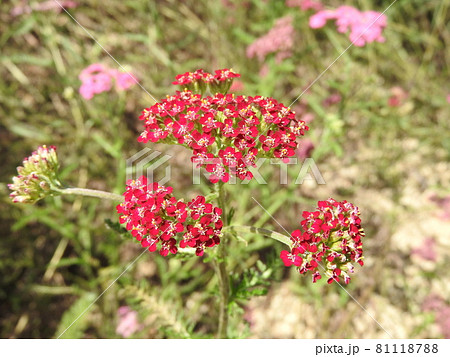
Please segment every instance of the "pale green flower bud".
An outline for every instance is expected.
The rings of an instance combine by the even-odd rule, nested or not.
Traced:
[[[23,166],[17,167],[18,175],[13,178],[13,183],[7,186],[13,191],[10,195],[14,203],[33,203],[49,195],[58,194],[58,189],[62,187],[57,177],[59,166],[58,159],[56,153],[56,148],[53,146],[48,147],[44,145],[39,147],[32,155],[24,159]]]

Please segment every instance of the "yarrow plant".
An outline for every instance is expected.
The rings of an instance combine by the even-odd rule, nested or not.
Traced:
[[[304,135],[309,129],[304,120],[297,118],[295,112],[273,98],[260,96],[236,96],[228,92],[235,78],[240,78],[239,74],[230,69],[217,70],[212,74],[200,69],[178,75],[173,84],[181,86],[181,90],[143,110],[140,118],[146,127],[137,140],[142,143],[164,143],[183,146],[192,152],[191,160],[209,172],[211,192],[208,196],[198,195],[192,199],[181,198],[173,193],[173,188],[150,181],[144,176],[128,181],[123,195],[89,189],[69,187],[58,180],[59,164],[54,146],[42,146],[24,161],[10,187],[13,202],[32,203],[51,195],[75,194],[118,201],[117,210],[122,227],[147,250],[166,256],[182,253],[208,257],[204,262],[211,262],[217,275],[219,295],[218,337],[227,337],[227,329],[230,303],[234,296],[230,291],[229,247],[237,233],[257,233],[283,243],[289,248],[280,252],[280,257],[286,266],[295,266],[301,275],[311,272],[313,282],[317,282],[324,273],[330,283],[334,282],[348,284],[351,280],[349,274],[354,272],[354,263],[363,265],[362,240],[364,236],[358,208],[347,201],[340,202],[331,198],[325,201],[319,201],[316,211],[306,211],[302,213],[301,227],[288,236],[259,227],[231,225],[232,216],[226,186],[231,174],[242,180],[250,180],[253,176],[250,170],[258,158],[279,158],[284,160],[297,155]],[[106,81],[93,91],[108,87],[110,83],[104,76],[103,67],[94,66],[84,74],[98,76],[91,80],[96,83]]]

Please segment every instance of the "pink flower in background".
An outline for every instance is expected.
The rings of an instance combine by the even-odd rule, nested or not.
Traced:
[[[450,94],[448,94],[446,100],[447,98],[447,102],[450,103]]]
[[[92,64],[86,68],[80,73],[79,78],[82,82],[79,92],[84,98],[88,100],[92,99],[95,94],[98,94],[103,92],[108,91],[112,88],[112,79],[107,68],[101,64]]]
[[[436,324],[440,327],[441,332],[446,339],[450,339],[450,305],[447,304],[443,298],[439,296],[434,294],[430,294],[424,301],[422,305],[422,311],[433,312],[435,313],[435,320]]]
[[[309,26],[314,29],[320,28],[325,26],[327,21],[336,17],[333,11],[327,10],[323,10],[318,12],[314,15],[310,17],[309,22]]]
[[[99,63],[95,63],[82,70],[78,78],[82,81],[79,92],[85,99],[89,100],[93,98],[95,94],[99,94],[111,90],[114,82],[115,82],[117,90],[126,90],[136,83],[134,77],[127,73],[115,69],[111,69]]]
[[[430,200],[434,202],[441,210],[441,212],[439,212],[438,217],[443,220],[450,220],[450,195],[445,197],[440,197],[434,194],[430,197]]]
[[[350,31],[349,37],[355,46],[361,47],[368,43],[376,41],[384,43],[385,39],[382,35],[382,31],[387,26],[387,17],[383,14],[373,11],[368,11],[362,12],[357,9],[350,6],[342,6],[334,10],[324,10],[318,11],[315,15],[311,16],[309,21],[310,27],[314,29],[323,27],[329,19],[334,19],[335,20],[338,32],[345,33]]]
[[[222,6],[224,6],[224,7],[232,10],[235,9],[235,4],[234,4],[229,0],[221,0]]]
[[[11,16],[17,16],[21,15],[25,13],[28,14],[34,11],[54,11],[59,13],[63,11],[63,8],[67,9],[71,8],[75,8],[79,5],[78,2],[73,1],[69,1],[59,0],[59,4],[53,0],[49,0],[37,4],[31,5],[26,5],[26,1],[22,1],[20,5],[14,7],[11,11]]]
[[[322,104],[326,107],[328,107],[334,104],[335,104],[339,103],[342,99],[341,95],[336,93],[334,93],[332,94],[324,100]]]
[[[132,76],[131,76],[127,73],[121,72],[117,70],[113,70],[112,74],[116,81],[116,85],[119,90],[126,90],[136,83]]]
[[[353,24],[359,24],[360,20],[359,17],[363,15],[359,10],[353,7],[349,6],[342,6],[333,11],[328,11],[333,14],[333,18],[335,18],[338,31],[339,32],[343,33],[347,32],[351,28]]]
[[[386,41],[382,34],[383,29],[387,26],[387,20],[386,16],[374,11],[367,11],[360,13],[359,19],[353,22],[350,26],[350,34],[349,39],[357,46],[361,47],[365,45],[365,43],[378,42],[382,43]]]
[[[412,254],[414,254],[420,257],[425,260],[434,261],[434,262],[437,260],[436,243],[435,239],[431,237],[426,237],[422,243],[422,245],[412,250]]]
[[[290,57],[292,54],[292,50],[294,42],[294,29],[292,25],[292,16],[287,16],[277,20],[271,30],[265,35],[255,40],[247,49],[246,53],[248,58],[258,57],[259,61],[263,61],[268,54],[272,53],[276,53],[276,62],[279,63],[286,58]]]
[[[323,5],[318,1],[310,0],[287,0],[285,4],[289,7],[298,7],[302,10],[305,11],[310,9],[314,10],[319,11],[323,9]]]
[[[311,140],[307,138],[300,143],[298,147],[295,151],[296,155],[301,159],[303,159],[311,157],[312,151],[314,150],[315,146]]]
[[[232,92],[240,92],[244,90],[244,86],[243,82],[239,80],[235,80],[232,84],[229,91]]]
[[[390,93],[391,91],[391,95],[388,101],[388,105],[391,107],[397,107],[401,105],[408,97],[408,92],[406,92],[403,88],[396,86],[391,88]]]
[[[306,113],[302,116],[302,120],[306,123],[308,123],[312,122],[315,118],[314,114],[310,113]]]
[[[298,103],[292,108],[296,115],[296,117],[301,117],[304,122],[307,123],[311,123],[315,118],[314,114],[308,112],[308,105],[306,99],[304,99],[300,102],[296,102]]]
[[[137,312],[132,310],[127,306],[121,306],[118,310],[118,323],[116,329],[116,333],[122,337],[126,338],[139,331],[144,327],[140,324],[139,324],[137,316]]]

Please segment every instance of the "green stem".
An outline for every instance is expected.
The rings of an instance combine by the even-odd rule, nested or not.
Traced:
[[[283,234],[270,230],[267,229],[250,226],[229,226],[224,228],[224,231],[233,231],[245,233],[256,233],[269,237],[282,243],[290,247],[292,247],[292,243],[291,238]]]
[[[217,334],[218,338],[227,338],[228,318],[228,308],[230,291],[229,288],[229,278],[226,261],[227,253],[226,249],[227,247],[227,235],[225,232],[218,247],[217,256],[215,263],[216,272],[218,276],[220,296],[219,317],[218,330]],[[227,211],[224,186],[223,182],[218,182],[218,202],[219,206],[223,211],[222,215],[224,223],[227,224]]]
[[[77,195],[85,196],[94,197],[116,201],[122,202],[124,199],[122,195],[119,195],[114,193],[103,191],[90,189],[80,188],[66,188],[62,189],[58,189],[57,191],[62,194]]]

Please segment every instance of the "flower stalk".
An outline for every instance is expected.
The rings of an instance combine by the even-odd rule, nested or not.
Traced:
[[[65,188],[63,189],[57,189],[56,191],[62,194],[71,195],[78,195],[91,197],[95,197],[103,199],[106,199],[114,201],[123,202],[124,199],[122,195],[117,194],[109,192],[84,188]]]
[[[219,282],[220,303],[219,304],[219,317],[217,337],[220,338],[227,338],[228,318],[228,308],[230,292],[229,281],[229,277],[226,258],[227,258],[227,244],[226,242],[228,234],[224,233],[221,240],[221,244],[219,244],[215,263],[215,267]],[[219,182],[216,186],[218,191],[218,198],[217,198],[219,206],[223,211],[222,217],[225,223],[228,224],[227,216],[226,197],[226,193],[223,182]]]
[[[291,238],[283,234],[270,230],[267,229],[250,226],[229,226],[224,229],[226,232],[227,230],[232,231],[246,233],[257,233],[268,237],[278,241],[290,247],[292,246],[292,243]]]

